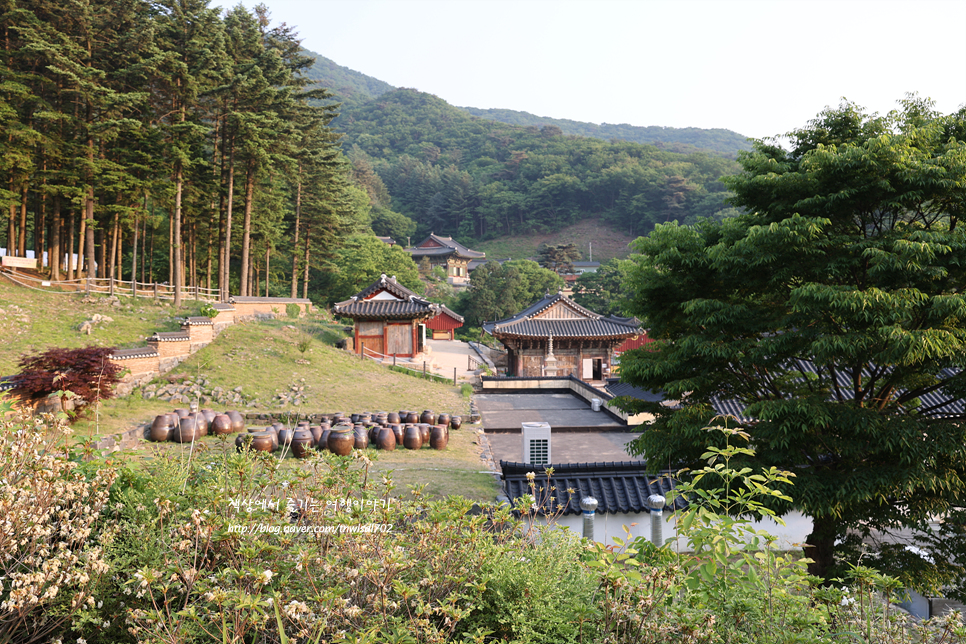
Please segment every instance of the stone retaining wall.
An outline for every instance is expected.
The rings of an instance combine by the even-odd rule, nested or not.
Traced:
[[[211,343],[220,332],[237,322],[254,319],[267,319],[286,315],[286,305],[293,303],[299,305],[303,316],[312,310],[311,300],[298,298],[281,298],[237,297],[230,303],[216,303],[211,306],[218,312],[214,318],[191,317],[182,322],[181,332],[158,332],[146,339],[147,346],[134,349],[117,350],[110,358],[126,373],[114,392],[120,396],[128,395],[135,388],[146,384],[156,377],[173,369],[194,353]]]

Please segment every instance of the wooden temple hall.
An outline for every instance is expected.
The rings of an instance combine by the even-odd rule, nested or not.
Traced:
[[[574,376],[586,382],[603,381],[610,373],[614,349],[626,340],[644,333],[637,318],[604,317],[579,305],[561,293],[549,295],[512,317],[500,321],[483,324],[483,330],[501,342],[508,351],[507,375],[521,377]]]

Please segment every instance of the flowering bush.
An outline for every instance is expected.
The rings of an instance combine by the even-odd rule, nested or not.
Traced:
[[[83,608],[95,604],[91,589],[109,569],[103,553],[104,544],[110,541],[110,528],[94,536],[93,529],[108,498],[108,491],[115,478],[114,469],[107,467],[99,468],[88,476],[68,452],[59,450],[57,442],[71,432],[63,422],[49,415],[32,418],[22,414],[0,418],[0,580],[0,642],[28,643],[46,641],[51,634],[64,628]]]

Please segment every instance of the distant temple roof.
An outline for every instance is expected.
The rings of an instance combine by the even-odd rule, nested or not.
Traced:
[[[548,295],[512,317],[499,321],[482,324],[484,331],[496,337],[548,338],[551,334],[554,338],[617,338],[632,337],[641,333],[640,322],[635,318],[624,318],[613,316],[604,317],[581,306],[563,294],[559,292],[553,295]],[[559,311],[552,317],[547,314],[555,307],[566,308],[565,315],[561,316]]]
[[[457,257],[470,260],[485,258],[485,253],[472,250],[449,237],[442,237],[431,233],[427,238],[412,248],[406,249],[414,258],[425,257],[439,257],[453,255]]]
[[[384,273],[381,278],[348,300],[334,304],[333,311],[337,314],[351,318],[374,319],[396,318],[400,319],[429,318],[436,316],[441,311],[441,305],[430,302],[397,282],[395,276],[388,277]]]

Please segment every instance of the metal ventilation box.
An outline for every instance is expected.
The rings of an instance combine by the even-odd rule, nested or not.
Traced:
[[[523,439],[523,459],[525,464],[542,465],[547,465],[551,463],[551,427],[548,423],[540,422],[524,422],[520,425]]]

